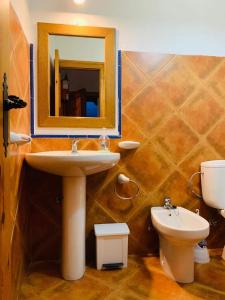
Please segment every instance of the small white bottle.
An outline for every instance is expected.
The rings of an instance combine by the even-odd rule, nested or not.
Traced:
[[[101,129],[103,130],[103,132],[101,136],[99,137],[100,151],[109,151],[110,144],[110,140],[106,133],[106,128]]]

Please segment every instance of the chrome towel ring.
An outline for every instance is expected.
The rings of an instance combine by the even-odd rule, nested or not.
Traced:
[[[114,191],[117,197],[123,200],[131,200],[138,196],[138,195],[140,191],[140,189],[137,183],[133,180],[132,180],[123,174],[119,174],[115,183]],[[117,184],[129,184],[127,183],[131,183],[135,185],[136,185],[137,188],[135,194],[129,197],[125,197],[120,195],[117,190]]]

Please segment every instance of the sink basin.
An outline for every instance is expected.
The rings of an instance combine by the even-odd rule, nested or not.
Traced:
[[[63,230],[62,253],[62,274],[65,280],[76,280],[82,277],[85,271],[85,234],[86,212],[86,175],[89,175],[103,171],[111,168],[117,164],[120,158],[120,154],[107,151],[93,151],[81,150],[73,154],[71,151],[54,151],[34,153],[28,153],[25,157],[28,164],[36,169],[63,177]]]
[[[81,150],[76,153],[72,153],[71,151],[50,151],[46,152],[30,153],[26,155],[26,160],[33,168],[53,174],[61,176],[82,176],[89,175],[103,171],[108,169],[114,166],[118,162],[120,158],[120,154],[111,152]]]

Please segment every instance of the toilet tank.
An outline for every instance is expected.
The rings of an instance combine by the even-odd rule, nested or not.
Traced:
[[[201,182],[203,199],[206,204],[211,207],[219,209],[225,209],[225,160],[215,160],[211,161],[206,161],[201,163]]]

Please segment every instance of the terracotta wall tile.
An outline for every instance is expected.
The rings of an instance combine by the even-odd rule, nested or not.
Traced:
[[[144,132],[143,132],[138,128],[137,127],[136,122],[133,121],[135,120],[132,120],[124,114],[122,114],[122,139],[127,140],[132,140],[142,142],[144,142],[145,138]]]
[[[156,77],[154,81],[158,87],[165,96],[173,105],[178,106],[184,103],[189,96],[194,92],[197,87],[198,83],[189,70],[186,68],[184,63],[178,57],[166,65]]]
[[[141,52],[137,52],[127,51],[126,54],[129,59],[143,72],[150,77],[152,77],[161,71],[161,69],[167,65],[175,56],[176,55],[166,54],[153,53]]]
[[[27,201],[27,176],[24,164],[24,154],[30,151],[31,145],[18,146],[14,145],[9,145],[8,150],[8,156],[4,161],[4,202],[5,222],[4,226],[5,236],[4,245],[5,249],[4,256],[0,258],[7,263],[7,267],[4,271],[4,277],[7,284],[4,288],[8,290],[8,294],[10,294],[10,299],[17,299],[21,280],[24,274],[29,254],[26,242],[27,238],[28,217],[29,204]],[[10,61],[8,78],[9,94],[16,95],[23,99],[27,102],[27,107],[23,109],[19,109],[10,111],[10,130],[19,133],[25,133],[30,134],[30,97],[29,68],[29,46],[17,16],[12,7],[10,7],[10,13],[9,17],[10,25]]]
[[[93,224],[103,222],[127,222],[131,230],[129,252],[139,254],[158,254],[158,239],[150,220],[150,206],[162,205],[164,196],[170,196],[176,205],[181,205],[193,210],[200,208],[201,214],[214,224],[211,229],[212,233],[208,239],[210,247],[216,247],[225,244],[224,235],[225,223],[215,211],[205,205],[191,194],[188,188],[188,178],[199,169],[201,161],[213,159],[223,159],[225,154],[225,147],[224,138],[225,132],[224,97],[225,93],[224,72],[224,58],[217,57],[183,56],[130,52],[122,52],[122,140],[136,140],[142,142],[139,150],[125,151],[118,148],[118,140],[111,141],[111,150],[121,152],[121,160],[116,167],[108,171],[87,177],[87,249],[88,257],[93,259],[95,255],[95,238],[93,232]],[[38,215],[37,222],[30,222],[30,226],[33,233],[30,238],[35,249],[35,259],[52,258],[57,256],[57,250],[60,246],[60,207],[53,200],[60,191],[60,180],[37,172],[30,170],[31,188],[36,193],[31,197],[34,220]],[[141,190],[140,196],[131,201],[121,200],[115,196],[114,189],[116,178],[119,173],[124,173],[137,182]],[[71,139],[35,139],[32,144],[32,151],[40,151],[56,149],[71,149]],[[98,149],[98,140],[81,140],[79,145],[80,149]],[[135,192],[135,186],[119,189],[125,196]],[[45,245],[41,242],[47,235],[51,236],[51,243]],[[37,228],[38,221],[45,225],[43,232]],[[200,183],[197,176],[194,184],[197,191]],[[34,188],[37,180],[41,187],[39,191]],[[49,219],[52,225],[48,227]]]
[[[185,173],[187,177],[190,177],[190,174],[192,174],[197,171],[200,170],[200,166],[201,162],[209,160],[220,159],[221,159],[221,156],[214,151],[209,145],[205,143],[201,143],[196,149],[197,150],[193,151],[190,155],[189,154],[186,158],[180,165],[179,168]]]
[[[214,73],[210,77],[207,82],[208,84],[216,94],[222,98],[224,98],[225,94],[225,64],[224,59],[219,65]]]
[[[157,144],[167,153],[171,160],[177,163],[181,161],[192,149],[200,141],[196,135],[183,121],[183,120],[173,115],[162,127],[160,131],[154,139]]]
[[[200,134],[204,134],[209,131],[212,127],[224,114],[224,109],[207,90],[203,90],[201,89],[186,103],[182,109],[185,118],[190,125],[195,130]]]
[[[166,100],[157,89],[154,85],[149,85],[139,93],[139,95],[125,107],[124,112],[130,119],[134,121],[135,125],[140,129],[142,133],[148,136],[152,135],[154,131],[153,130],[162,123],[164,119],[168,116],[171,111],[171,109]]]
[[[209,142],[220,155],[224,158],[225,154],[225,142],[224,138],[225,130],[225,119],[222,120],[222,121],[218,123],[214,129],[210,132],[207,138]]]
[[[189,192],[186,178],[182,175],[179,172],[175,171],[169,177],[160,187],[158,190],[159,196],[160,199],[164,199],[162,198],[166,196],[164,195],[169,195],[173,201],[174,205],[181,206],[188,208],[189,208],[190,201],[191,202],[195,201],[191,196]]]
[[[140,252],[147,254],[158,254],[158,249],[159,245],[158,236],[152,225],[151,221],[150,212],[150,207],[145,205],[144,205],[132,216],[128,223],[128,225],[131,231],[132,238],[136,241],[140,248],[140,250],[136,250],[139,255],[141,253]]]
[[[170,166],[163,156],[158,152],[158,150],[153,143],[146,143],[128,159],[125,160],[126,164],[126,168],[135,179],[142,185],[143,189],[147,192],[152,191],[157,188],[158,185],[169,175],[170,171]]]
[[[195,74],[202,79],[207,78],[221,62],[222,59],[220,57],[206,56],[184,56],[183,58]]]
[[[144,86],[147,81],[147,79],[144,73],[136,68],[126,55],[126,53],[123,53],[122,57],[123,61],[122,72],[122,89],[123,105],[125,105],[130,102],[129,101],[133,99]]]

